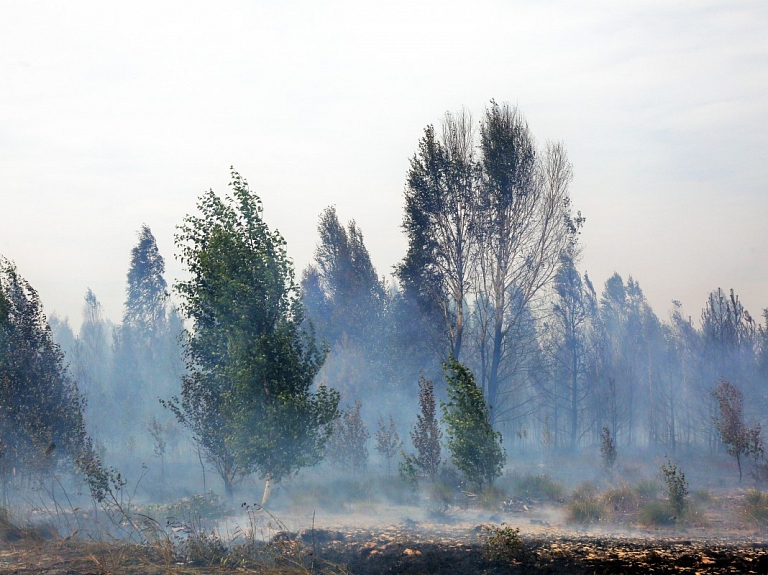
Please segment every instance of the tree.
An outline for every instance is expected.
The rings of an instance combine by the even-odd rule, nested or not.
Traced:
[[[75,343],[73,369],[75,379],[88,402],[85,408],[89,431],[100,439],[113,433],[115,420],[113,413],[114,399],[110,397],[112,380],[110,370],[112,359],[112,352],[109,339],[111,329],[103,315],[103,309],[94,292],[88,287],[84,298],[83,320]]]
[[[132,248],[129,271],[127,277],[126,298],[123,319],[123,324],[132,326],[142,335],[148,336],[156,332],[164,326],[167,313],[167,284],[163,276],[165,272],[165,265],[164,258],[160,255],[155,239],[148,225],[143,224],[138,234],[139,240],[137,245]]]
[[[325,209],[320,217],[318,228],[320,239],[315,252],[316,266],[310,266],[305,272],[304,277],[307,282],[305,290],[317,286],[313,292],[321,301],[309,299],[314,305],[308,311],[309,317],[317,324],[320,334],[324,336],[333,344],[348,339],[363,344],[373,344],[383,310],[385,295],[384,289],[377,276],[364,243],[362,232],[353,220],[349,222],[346,230],[339,222],[334,206]]]
[[[465,306],[478,248],[476,223],[478,200],[477,163],[475,157],[474,129],[471,116],[463,111],[456,115],[446,113],[442,126],[442,136],[438,140],[433,126],[428,126],[411,163],[406,183],[404,229],[408,237],[408,251],[404,260],[397,268],[397,274],[407,294],[417,301],[426,316],[440,322],[448,352],[457,358],[461,357],[465,325]],[[446,354],[444,348],[439,350],[441,355]]]
[[[387,474],[390,475],[390,464],[392,459],[397,453],[402,446],[402,442],[397,431],[393,417],[390,415],[387,423],[381,415],[378,419],[378,428],[375,434],[375,447],[381,456],[385,458],[387,469]]]
[[[413,446],[416,451],[415,455],[404,454],[403,469],[408,471],[404,475],[413,475],[425,477],[433,481],[437,476],[441,462],[441,449],[440,442],[442,435],[436,415],[436,404],[434,394],[434,385],[432,381],[425,379],[422,374],[419,380],[419,411],[415,425],[410,434]]]
[[[338,417],[339,394],[322,386],[313,390],[313,380],[323,362],[326,351],[317,346],[311,326],[305,326],[304,313],[283,238],[277,231],[270,231],[263,219],[261,202],[241,176],[232,169],[231,195],[222,200],[211,189],[198,200],[199,215],[187,215],[176,236],[181,261],[187,268],[190,277],[174,286],[183,300],[182,311],[194,324],[184,346],[189,373],[183,377],[181,395],[167,404],[191,433],[223,480],[230,500],[235,479],[255,471],[265,481],[264,504],[268,498],[272,483],[320,461],[332,421]]]
[[[615,443],[611,435],[610,429],[607,427],[602,427],[600,452],[603,467],[608,474],[612,474],[617,457],[617,451]]]
[[[40,482],[67,460],[76,469],[83,471],[86,463],[94,460],[85,429],[83,414],[84,403],[78,392],[77,385],[65,368],[63,355],[58,345],[54,343],[38,294],[28,282],[19,275],[14,264],[0,256],[0,468],[4,502],[7,503],[7,486],[12,479]]]
[[[736,458],[739,474],[739,483],[742,479],[742,456],[752,456],[758,459],[764,454],[760,423],[756,423],[751,429],[746,426],[743,416],[743,397],[741,391],[726,379],[721,378],[712,393],[718,404],[718,415],[715,419],[715,424],[728,454]]]
[[[178,318],[177,312],[168,302],[167,284],[164,278],[165,264],[150,228],[144,223],[138,233],[138,242],[131,250],[122,323],[114,329],[113,379],[115,390],[115,402],[121,406],[124,434],[140,433],[138,422],[159,416],[157,398],[170,396],[177,385],[183,369],[179,339],[183,327]]]
[[[516,351],[515,329],[542,291],[554,278],[559,266],[561,256],[573,245],[577,231],[583,221],[580,215],[572,219],[570,212],[569,186],[572,179],[572,169],[563,144],[549,143],[543,154],[537,156],[534,139],[524,118],[517,108],[492,101],[481,124],[480,137],[482,192],[480,223],[482,240],[476,291],[482,304],[479,309],[478,340],[482,366],[481,380],[487,401],[495,407],[505,384],[503,373],[504,365]],[[491,422],[495,421],[495,413],[491,411]]]
[[[356,473],[364,471],[367,465],[369,454],[366,444],[370,436],[361,416],[362,403],[358,400],[346,409],[341,418],[334,422],[333,431],[328,441],[327,450],[331,460],[344,468],[349,469]]]
[[[493,430],[490,420],[488,407],[471,371],[454,358],[450,358],[444,365],[447,384],[448,402],[442,404],[443,418],[446,425],[447,444],[454,464],[463,474],[467,480],[479,489],[492,483],[501,474],[506,458],[505,452],[501,444],[501,434]]]
[[[549,325],[554,339],[551,349],[555,370],[556,386],[553,394],[555,401],[564,400],[570,420],[569,439],[571,449],[575,450],[579,440],[582,423],[580,419],[587,398],[592,391],[586,384],[586,376],[592,344],[589,331],[591,321],[597,314],[596,293],[586,274],[583,279],[576,269],[573,254],[562,254],[560,267],[555,278],[555,290],[556,298],[552,309],[553,313],[552,321]]]

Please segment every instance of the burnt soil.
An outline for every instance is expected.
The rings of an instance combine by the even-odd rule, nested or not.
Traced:
[[[390,574],[534,574],[768,573],[768,543],[755,538],[732,540],[655,536],[541,533],[523,536],[523,551],[512,560],[492,562],[487,559],[482,531],[477,528],[460,533],[454,530],[449,534],[437,534],[408,526],[393,526],[377,531],[330,531],[321,529],[294,534],[282,533],[271,543],[281,549],[279,558],[268,565],[197,564],[177,555],[164,555],[159,547],[61,540],[3,542],[0,547],[0,573],[16,574],[99,575],[128,573],[167,574],[237,573],[288,574],[310,573],[371,575]]]

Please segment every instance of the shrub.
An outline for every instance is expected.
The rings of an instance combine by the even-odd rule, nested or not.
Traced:
[[[223,517],[227,512],[227,506],[221,502],[217,494],[210,490],[204,494],[196,494],[189,498],[185,498],[173,503],[169,504],[167,510],[167,516],[186,521],[198,519],[214,520]]]
[[[482,526],[485,539],[485,556],[490,562],[512,563],[519,557],[523,550],[523,542],[518,528],[513,528],[503,523],[499,527],[486,525]]]
[[[450,468],[444,468],[435,480],[428,485],[427,490],[429,501],[427,507],[429,516],[435,520],[447,523],[453,522],[468,506],[468,498],[461,490],[461,483],[458,474]]]
[[[589,524],[598,522],[605,517],[605,507],[597,496],[597,488],[592,482],[584,482],[577,487],[573,492],[571,496],[571,500],[568,504],[568,514],[567,518],[569,522],[581,524]]]
[[[684,473],[673,463],[668,458],[666,463],[662,464],[660,470],[662,475],[662,479],[666,486],[666,493],[673,516],[676,521],[682,520],[687,502],[686,499],[688,495],[688,485],[685,479]]]
[[[598,498],[594,497],[586,497],[572,500],[568,505],[568,514],[567,518],[570,523],[587,524],[596,523],[602,520],[605,515],[605,508]]]
[[[768,526],[768,494],[755,489],[749,489],[744,497],[743,510],[748,519],[759,526]]]
[[[637,508],[639,497],[638,493],[627,484],[624,483],[619,486],[606,492],[602,498],[604,503],[615,511],[626,512],[631,511]]]
[[[597,487],[594,483],[589,481],[586,481],[581,483],[575,488],[571,494],[571,499],[579,499],[592,498],[596,497],[598,491]]]
[[[644,479],[637,483],[634,489],[640,499],[647,500],[652,500],[656,498],[659,492],[659,485],[657,480]]]
[[[558,501],[562,499],[565,491],[562,485],[556,482],[547,475],[535,476],[529,474],[518,478],[514,482],[513,490],[516,496],[526,498],[542,500]]]
[[[667,502],[663,501],[654,500],[648,502],[643,505],[640,511],[639,518],[640,523],[647,525],[671,525],[675,523],[675,518],[674,513]]]

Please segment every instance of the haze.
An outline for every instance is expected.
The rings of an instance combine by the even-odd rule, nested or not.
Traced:
[[[420,2],[357,3],[353,2],[154,2],[150,5],[91,2],[7,2],[0,9],[0,250],[39,291],[47,312],[67,316],[78,326],[85,290],[90,287],[104,304],[106,316],[117,320],[121,314],[129,253],[142,222],[150,226],[167,261],[170,282],[182,269],[172,256],[174,230],[205,188],[224,193],[232,164],[264,200],[266,221],[284,235],[298,271],[310,261],[315,247],[318,214],[335,203],[341,220],[356,219],[379,273],[387,275],[406,250],[401,228],[406,169],[426,125],[463,106],[479,117],[491,98],[517,104],[539,140],[563,140],[574,166],[573,203],[588,218],[582,236],[585,254],[580,265],[599,287],[614,271],[637,278],[657,314],[663,318],[675,298],[696,321],[711,289],[732,287],[755,316],[768,304],[768,8],[763,2],[645,2],[641,7],[602,2]]]

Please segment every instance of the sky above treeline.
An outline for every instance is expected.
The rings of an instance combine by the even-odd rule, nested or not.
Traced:
[[[104,305],[106,316],[120,320],[130,252],[142,223],[149,224],[167,261],[169,283],[183,271],[174,257],[173,233],[205,189],[225,192],[232,164],[264,201],[266,222],[285,236],[298,276],[314,254],[317,218],[326,205],[336,205],[341,220],[356,219],[380,275],[388,275],[407,249],[401,229],[405,175],[425,126],[464,106],[478,121],[491,98],[519,106],[539,143],[562,139],[574,166],[573,205],[584,214],[582,271],[587,271],[599,290],[614,271],[637,279],[658,315],[665,319],[675,298],[696,321],[710,290],[733,288],[755,317],[768,302],[768,2],[588,2],[400,2],[271,1],[114,3],[5,0],[0,7],[0,250],[39,291],[47,312],[67,316],[77,329],[85,291],[90,287]]]

